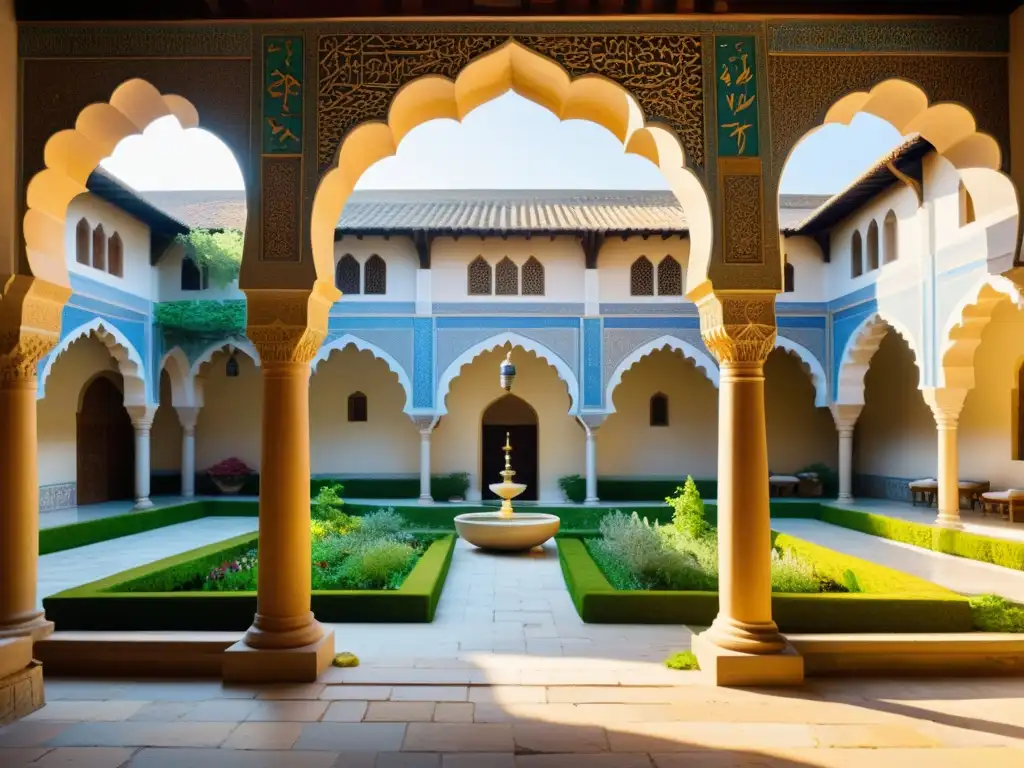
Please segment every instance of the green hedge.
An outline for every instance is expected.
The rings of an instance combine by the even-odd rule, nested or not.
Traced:
[[[651,501],[664,502],[665,498],[675,495],[676,490],[684,485],[687,476],[683,475],[678,479],[598,479],[598,496],[603,502],[632,501]],[[717,479],[698,479],[694,481],[703,499],[714,499],[717,495]]]
[[[848,509],[822,505],[818,515],[820,520],[846,528],[942,553],[1019,570],[1024,570],[1024,542],[991,537]]]
[[[775,539],[780,547],[799,550],[826,573],[849,569],[853,570],[862,586],[886,586],[890,591],[884,594],[858,593],[772,594],[773,617],[782,631],[810,633],[865,632],[967,632],[973,628],[970,606],[967,599],[917,578],[818,547],[792,537],[779,535]],[[708,626],[718,613],[718,594],[714,592],[650,591],[618,591],[608,582],[579,538],[565,538],[558,543],[560,564],[573,602],[581,618],[588,623],[686,624]]]
[[[115,591],[150,584],[156,586],[169,584],[174,574],[191,573],[208,563],[219,564],[237,552],[254,546],[256,536],[245,534],[64,591],[44,599],[43,604],[48,616],[65,630],[100,631],[243,631],[251,625],[256,608],[256,594],[252,592],[133,592]],[[313,591],[312,607],[318,619],[324,622],[429,622],[433,619],[454,550],[455,537],[448,535],[430,544],[399,590],[392,591]]]

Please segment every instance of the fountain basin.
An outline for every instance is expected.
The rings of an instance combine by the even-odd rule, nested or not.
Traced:
[[[555,515],[540,513],[516,513],[509,517],[502,517],[499,512],[482,512],[457,515],[454,520],[459,536],[475,546],[484,549],[507,551],[525,551],[541,545],[553,537],[559,529],[561,519]]]

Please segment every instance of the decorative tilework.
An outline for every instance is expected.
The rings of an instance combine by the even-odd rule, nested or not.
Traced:
[[[263,69],[264,75],[263,92],[262,151],[266,154],[300,154],[302,150],[304,82],[303,38],[299,36],[276,37],[268,36],[263,38]]]
[[[77,505],[77,487],[75,482],[39,486],[39,512],[45,512],[69,508]]]
[[[328,332],[343,331],[351,331],[367,329],[398,328],[413,329],[414,318],[406,317],[341,317],[331,315],[328,321]]]
[[[845,350],[853,335],[862,322],[877,310],[877,303],[873,297],[871,300],[863,302],[834,316],[832,323],[832,365],[831,388],[833,400],[838,394],[839,370]]]
[[[573,319],[573,327],[561,328],[526,328],[507,325],[496,327],[456,328],[443,328],[439,321],[437,328],[437,359],[435,379],[440,376],[463,352],[503,331],[511,331],[545,346],[562,359],[578,379],[579,371],[579,319]]]
[[[437,323],[438,328],[462,328],[466,329],[485,328],[503,330],[518,330],[528,328],[571,328],[578,331],[579,323],[578,318],[566,317],[498,317],[448,317],[438,318]]]
[[[133,25],[88,24],[58,25],[29,23],[18,25],[18,44],[20,57],[31,58],[195,57],[228,57],[249,58],[251,54],[251,27],[244,24]]]
[[[402,314],[416,314],[416,302],[362,301],[352,301],[343,299],[334,304],[331,310],[331,317],[350,315],[379,314],[383,315]]]
[[[653,303],[600,303],[599,308],[600,315],[665,315],[698,317],[698,313],[695,303],[685,302]]]
[[[905,478],[886,476],[863,474],[853,474],[853,492],[855,497],[885,499],[910,503],[912,500],[909,488],[909,483],[916,478]]]
[[[327,345],[339,338],[348,334],[355,336],[379,348],[389,355],[408,373],[414,371],[414,348],[413,333],[408,329],[400,329],[387,328],[376,330],[372,329],[348,330],[337,332],[331,329],[323,345]]]
[[[629,328],[610,328],[606,320],[603,336],[603,357],[602,388],[606,386],[612,375],[623,360],[639,347],[666,334],[665,327]],[[672,331],[672,335],[702,351],[710,355],[701,338],[699,328],[686,329],[678,328]]]
[[[667,330],[699,330],[699,316],[691,316],[661,317],[614,317],[604,318],[604,328],[641,329],[661,329],[659,335]]]
[[[414,376],[413,380],[414,398],[414,408],[421,409],[434,408],[435,375],[434,370],[434,344],[433,321],[428,318],[415,318],[414,323]]]
[[[926,52],[939,53],[1004,53],[1009,51],[1009,28],[1005,18],[960,18],[955,19],[824,21],[798,21],[770,22],[767,26],[769,53],[922,53]]]
[[[777,337],[788,339],[804,347],[811,352],[821,365],[823,370],[827,370],[827,332],[824,326],[818,329],[806,328],[797,328],[780,326]]]
[[[581,303],[525,302],[507,302],[466,302],[434,303],[432,309],[434,315],[507,315],[511,314],[520,315],[563,315],[580,316],[584,314],[585,305]]]
[[[583,390],[583,404],[585,408],[600,408],[603,404],[602,399],[603,395],[601,361],[602,357],[602,337],[601,320],[596,318],[588,318],[583,320]]]

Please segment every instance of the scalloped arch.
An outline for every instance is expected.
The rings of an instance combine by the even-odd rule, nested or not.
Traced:
[[[511,40],[467,64],[454,80],[435,75],[425,75],[401,87],[392,101],[386,121],[365,121],[349,132],[340,146],[336,165],[322,177],[313,200],[311,234],[314,262],[318,280],[333,284],[335,226],[347,199],[365,170],[378,161],[395,154],[402,139],[415,127],[429,120],[443,118],[461,121],[470,111],[510,90],[547,109],[562,120],[578,119],[591,121],[608,129],[622,144],[626,152],[644,157],[659,167],[686,212],[691,243],[686,280],[688,294],[707,284],[712,248],[712,216],[708,196],[699,178],[688,168],[681,140],[668,126],[657,122],[646,122],[638,102],[622,85],[595,74],[573,78],[556,61]]]
[[[481,354],[499,348],[521,348],[532,353],[553,367],[561,380],[566,384],[570,401],[569,415],[576,415],[578,407],[579,384],[576,376],[565,360],[544,345],[530,338],[511,332],[503,332],[474,345],[460,354],[445,370],[438,379],[436,403],[438,416],[447,414],[446,399],[452,382],[460,373],[462,368],[469,364]]]
[[[1024,296],[1019,286],[1006,277],[990,275],[977,282],[964,296],[952,311],[943,331],[938,386],[971,389],[975,383],[974,357],[985,329],[991,320],[996,307],[1005,300],[1009,300],[1019,309],[1024,309]]]
[[[777,335],[775,347],[781,349],[794,356],[801,362],[801,366],[810,378],[815,392],[815,407],[824,407],[828,404],[827,385],[827,377],[823,366],[816,356],[808,349],[802,345],[786,337]]]
[[[641,360],[657,351],[666,349],[679,352],[687,359],[694,363],[695,367],[703,372],[717,389],[720,375],[718,366],[708,353],[702,351],[690,343],[671,335],[664,335],[640,345],[621,361],[609,379],[605,389],[605,405],[607,414],[616,413],[613,395],[620,383],[624,374]]]
[[[870,362],[887,333],[892,329],[905,340],[914,356],[914,362],[919,372],[919,387],[922,379],[920,374],[921,358],[920,350],[912,334],[902,325],[884,317],[876,311],[867,316],[853,333],[843,351],[838,374],[836,404],[864,405],[865,377],[870,366]]]
[[[27,256],[32,275],[62,286],[69,287],[65,238],[67,208],[72,199],[86,192],[86,181],[102,160],[112,154],[118,143],[129,135],[139,134],[155,120],[173,115],[184,129],[198,126],[198,112],[187,99],[173,94],[162,94],[147,81],[138,78],[125,81],[114,90],[108,102],[89,104],[79,114],[74,127],[54,134],[44,146],[44,168],[33,176],[26,189],[27,211],[22,222]]]
[[[215,354],[222,350],[241,351],[251,359],[258,368],[261,364],[260,356],[254,345],[247,339],[239,338],[228,341],[215,342],[204,350],[191,365],[190,376],[193,380],[200,376],[200,369],[203,364],[210,362]]]
[[[147,401],[147,391],[145,375],[145,367],[141,356],[129,340],[117,327],[101,318],[95,318],[79,326],[66,335],[47,357],[39,372],[37,399],[45,398],[45,385],[55,362],[60,355],[65,352],[78,340],[93,334],[104,344],[116,362],[124,381],[124,405],[145,405]]]
[[[387,366],[396,376],[406,396],[403,412],[408,413],[412,410],[413,398],[412,384],[408,374],[395,358],[376,345],[352,334],[346,334],[327,344],[323,345],[311,363],[312,370],[314,374],[320,364],[328,359],[333,352],[342,350],[350,345],[361,351],[368,351],[378,359],[384,362]]]
[[[162,374],[166,370],[170,382],[172,403],[172,407],[193,407],[200,404],[197,400],[193,377],[187,356],[181,348],[176,346],[170,350],[163,356],[158,370]],[[160,395],[160,380],[158,376],[155,386],[154,399],[159,403]]]

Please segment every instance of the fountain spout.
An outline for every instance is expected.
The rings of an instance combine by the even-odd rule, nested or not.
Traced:
[[[497,516],[503,519],[511,519],[514,515],[511,500],[524,492],[527,486],[523,484],[511,482],[516,472],[511,468],[511,453],[513,449],[510,443],[510,433],[506,432],[506,443],[502,450],[505,454],[505,466],[503,471],[499,473],[504,480],[500,483],[492,484],[488,487],[503,500]]]

